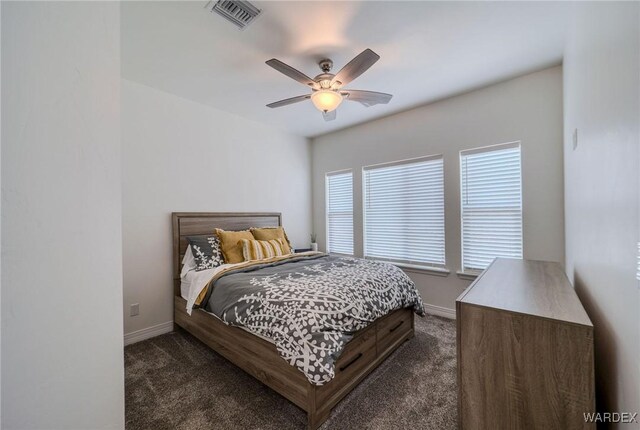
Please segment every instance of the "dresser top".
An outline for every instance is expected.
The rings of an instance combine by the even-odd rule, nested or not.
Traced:
[[[457,300],[458,302],[503,310],[587,326],[592,326],[591,322],[567,277],[559,263],[551,262],[497,258]]]

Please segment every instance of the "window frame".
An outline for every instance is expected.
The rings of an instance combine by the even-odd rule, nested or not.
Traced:
[[[353,169],[350,168],[344,169],[327,172],[325,174],[325,240],[327,253],[339,255],[351,256],[355,256],[355,227],[354,225],[355,217],[353,192],[354,190],[354,174]],[[329,238],[330,234],[329,211],[330,206],[329,203],[330,198],[329,193],[329,177],[334,176],[341,175],[351,173],[351,186],[352,190],[351,201],[351,209],[352,227],[351,231],[352,249],[352,254],[331,251]]]
[[[474,278],[481,274],[486,269],[469,268],[465,267],[464,250],[464,200],[465,196],[463,192],[463,176],[464,172],[463,165],[463,156],[489,152],[513,148],[519,148],[520,163],[519,167],[520,185],[519,205],[521,226],[520,227],[520,242],[521,246],[520,253],[520,258],[524,258],[524,224],[523,195],[523,154],[521,140],[502,143],[490,145],[459,151],[459,188],[460,198],[459,202],[460,229],[460,263],[461,269],[456,273],[462,278]]]
[[[378,261],[387,262],[408,269],[413,269],[417,271],[421,271],[432,272],[437,275],[445,276],[450,272],[447,268],[446,249],[446,205],[445,182],[444,159],[444,154],[429,155],[387,162],[373,164],[362,167],[362,228],[363,250],[363,258]],[[367,256],[367,218],[366,214],[367,208],[367,189],[366,172],[377,169],[418,163],[433,160],[441,160],[442,166],[442,188],[443,228],[443,263],[438,263],[430,262],[428,263],[409,260],[398,260],[398,259],[373,256]]]

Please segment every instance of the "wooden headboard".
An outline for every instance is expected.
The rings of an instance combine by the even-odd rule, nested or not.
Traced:
[[[244,230],[254,227],[270,227],[281,226],[281,213],[259,213],[193,212],[173,212],[172,217],[173,239],[173,261],[174,295],[180,295],[180,279],[181,263],[187,247],[187,236],[209,236],[213,234],[216,227],[224,230]]]

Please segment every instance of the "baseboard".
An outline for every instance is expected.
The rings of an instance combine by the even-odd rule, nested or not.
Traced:
[[[426,313],[451,319],[456,319],[456,313],[455,309],[452,309],[434,305],[428,304],[424,304],[425,311]]]
[[[124,335],[124,344],[125,346],[163,334],[173,331],[173,321],[169,321],[164,323],[128,333]]]

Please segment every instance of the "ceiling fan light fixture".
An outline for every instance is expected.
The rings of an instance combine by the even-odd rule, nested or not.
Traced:
[[[316,91],[311,95],[311,99],[313,103],[317,109],[323,112],[330,112],[336,109],[341,103],[344,97],[339,93],[335,91],[326,89],[322,89],[317,91]]]

